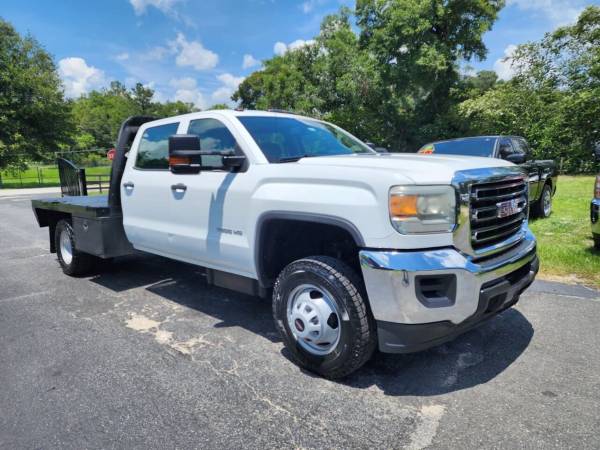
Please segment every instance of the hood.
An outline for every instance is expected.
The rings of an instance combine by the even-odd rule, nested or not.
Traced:
[[[315,166],[346,167],[377,170],[389,173],[401,174],[410,179],[416,184],[448,184],[457,171],[475,169],[514,166],[512,163],[499,159],[492,158],[451,155],[437,155],[411,154],[363,154],[328,156],[305,158],[298,161],[299,165]]]

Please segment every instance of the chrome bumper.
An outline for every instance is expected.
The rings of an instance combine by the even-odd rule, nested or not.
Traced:
[[[481,263],[476,262],[453,248],[448,248],[424,251],[386,251],[364,250],[360,251],[360,261],[371,309],[375,320],[403,324],[420,324],[447,321],[453,324],[459,324],[475,314],[478,309],[482,288],[494,281],[512,273],[532,262],[536,261],[536,239],[527,228],[524,239],[515,247],[499,256],[487,259]],[[453,299],[446,303],[427,304],[417,290],[418,277],[429,277],[433,275],[454,275]]]

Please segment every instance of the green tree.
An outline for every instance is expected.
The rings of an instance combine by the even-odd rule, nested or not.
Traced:
[[[366,139],[381,141],[382,137],[380,131],[384,126],[384,117],[377,113],[380,100],[385,94],[380,83],[375,61],[368,52],[360,50],[357,37],[349,21],[350,11],[343,7],[339,14],[327,16],[322,23],[320,33],[312,43],[266,61],[263,69],[250,75],[239,87],[232,97],[243,107],[250,109],[264,109],[275,108],[294,111],[333,121],[357,135]]]
[[[224,103],[217,103],[208,108],[210,110],[226,110],[231,108],[226,104]]]
[[[94,91],[82,96],[73,102],[73,118],[76,125],[76,136],[75,140],[79,145],[83,144],[86,147],[78,147],[85,149],[92,147],[102,147],[107,148],[113,146],[121,123],[128,117],[136,114],[138,108],[130,92],[119,82],[112,82],[110,88],[100,91]]]
[[[118,132],[123,121],[130,116],[137,115],[153,116],[159,118],[185,114],[196,110],[193,105],[179,101],[162,103],[153,101],[155,91],[138,83],[131,89],[127,89],[123,84],[117,81],[113,81],[108,89],[93,91],[81,97],[73,102],[73,119],[76,125],[76,131],[74,139],[77,149],[87,149],[95,147],[107,148],[113,146],[116,140]]]
[[[164,103],[154,103],[152,107],[152,115],[160,118],[180,115],[198,111],[193,104],[180,101],[168,101]]]
[[[443,117],[448,114],[453,105],[451,91],[460,81],[459,66],[462,61],[485,58],[487,51],[482,39],[484,33],[490,30],[504,4],[504,0],[357,0],[356,11],[361,46],[371,52],[377,60],[383,83],[389,88],[388,105],[387,111],[393,124],[391,128],[396,132],[393,139],[413,150],[426,140],[430,140],[443,130]],[[436,127],[423,126],[438,122]]]
[[[133,103],[135,107],[136,113],[143,115],[150,114],[153,109],[153,105],[152,100],[154,95],[154,91],[150,88],[145,86],[138,82],[131,90],[131,96]]]
[[[546,34],[542,40],[518,46],[511,63],[517,75],[509,82],[497,84],[494,89],[487,90],[483,95],[474,95],[460,104],[458,108],[462,116],[476,133],[489,134],[505,133],[523,135],[530,140],[538,158],[552,158],[561,161],[563,170],[570,172],[590,171],[593,167],[591,152],[594,144],[600,140],[600,25],[600,8],[593,6],[583,11],[575,24],[559,28],[553,32]]]
[[[264,69],[249,76],[232,97],[247,108],[284,108],[332,120],[362,138],[385,145],[395,150],[416,149],[425,141],[441,133],[456,132],[460,120],[454,107],[461,98],[453,94],[453,89],[461,88],[460,63],[466,60],[485,58],[486,51],[481,36],[491,28],[503,4],[502,0],[357,0],[355,15],[357,19],[358,36],[350,22],[351,11],[343,7],[339,14],[325,17],[315,43],[265,61]]]
[[[65,102],[60,81],[52,58],[32,36],[21,37],[7,21],[0,20],[0,170],[7,167],[22,168],[28,161],[41,159],[69,143],[71,127],[69,105]]]

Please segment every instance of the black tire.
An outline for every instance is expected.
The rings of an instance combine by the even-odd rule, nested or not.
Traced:
[[[600,251],[600,235],[594,234],[593,233],[593,237],[594,247],[595,249]]]
[[[351,268],[343,262],[331,257],[312,256],[291,263],[278,275],[273,292],[273,313],[276,326],[294,361],[302,367],[330,379],[342,378],[357,370],[371,358],[376,346],[376,334],[374,322],[361,290],[362,283]],[[304,284],[311,284],[329,292],[339,311],[347,313],[347,317],[340,320],[339,340],[331,352],[325,355],[317,355],[304,349],[291,332],[287,317],[290,295],[294,289]]]
[[[549,184],[545,184],[539,199],[533,206],[533,212],[535,217],[540,218],[546,218],[550,216],[552,212],[552,189]],[[549,208],[545,208],[544,201],[545,197],[547,197],[549,202]]]
[[[57,224],[55,230],[55,246],[59,263],[64,273],[70,276],[80,276],[89,273],[95,265],[96,259],[93,255],[87,254],[76,250],[75,237],[72,226],[68,220],[60,220]],[[67,255],[63,255],[61,244],[61,237],[64,232],[70,241],[72,255],[70,259]]]

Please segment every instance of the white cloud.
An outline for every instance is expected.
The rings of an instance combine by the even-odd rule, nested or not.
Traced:
[[[143,61],[161,61],[166,57],[169,52],[167,48],[161,46],[157,46],[145,52],[140,54],[140,59]]]
[[[175,5],[182,0],[128,0],[134,9],[135,15],[141,15],[145,13],[148,7],[153,7],[166,14],[171,15],[175,13],[174,9]]]
[[[232,94],[244,80],[244,77],[236,77],[229,73],[225,73],[218,76],[217,78],[223,85],[213,92],[211,96],[213,101],[216,103],[230,103]]]
[[[94,89],[100,88],[106,84],[107,80],[103,71],[87,64],[83,58],[75,57],[60,59],[58,66],[59,70],[59,74],[63,82],[65,89],[65,95],[70,98],[76,98]]]
[[[250,54],[246,54],[243,56],[243,60],[242,69],[246,69],[254,67],[260,65],[260,61],[256,59]]]
[[[119,61],[125,61],[129,59],[130,57],[129,53],[125,52],[124,52],[117,55],[116,55],[115,59]]]
[[[493,68],[496,73],[500,79],[504,80],[508,80],[512,78],[515,74],[515,67],[513,67],[513,61],[512,57],[518,46],[511,44],[505,48],[504,53],[504,57],[496,60],[494,63]]]
[[[222,82],[225,86],[235,89],[244,81],[245,77],[236,77],[232,75],[229,73],[225,73],[218,76],[217,79]]]
[[[314,9],[315,5],[316,2],[313,0],[310,0],[303,2],[301,6],[303,12],[305,13],[309,13]]]
[[[325,4],[329,0],[306,0],[301,4],[301,8],[304,13],[306,14],[310,13],[317,7]],[[339,3],[344,3],[343,1],[339,1]]]
[[[315,44],[316,40],[305,40],[299,39],[289,44],[286,44],[282,42],[276,42],[273,50],[276,55],[282,56],[288,51],[295,50],[306,46]]]
[[[207,109],[207,104],[206,99],[200,90],[195,79],[188,77],[178,79],[172,79],[169,84],[175,89],[174,100],[192,104],[201,109]]]
[[[182,33],[179,33],[175,41],[172,41],[170,44],[173,51],[177,52],[176,63],[179,66],[190,66],[199,71],[214,69],[217,65],[220,57],[215,53],[203,47],[203,45],[198,41],[187,41],[185,37]]]
[[[295,50],[305,46],[313,45],[316,41],[314,40],[306,40],[298,39],[288,45],[288,50]]]
[[[507,0],[507,6],[515,6],[523,11],[531,11],[540,13],[550,20],[556,25],[565,25],[574,22],[583,10],[587,2],[583,0]]]
[[[276,42],[274,45],[274,46],[273,50],[276,55],[282,56],[286,53],[287,49],[287,45],[285,43],[281,42]]]

